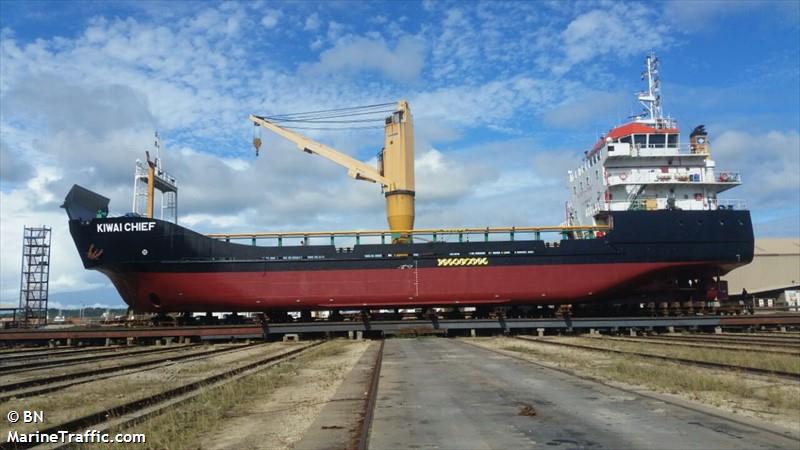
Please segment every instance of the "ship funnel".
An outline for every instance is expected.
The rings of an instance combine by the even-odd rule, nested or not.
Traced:
[[[710,155],[710,147],[708,141],[708,134],[703,124],[698,126],[696,126],[690,135],[690,149],[692,154],[701,154]]]

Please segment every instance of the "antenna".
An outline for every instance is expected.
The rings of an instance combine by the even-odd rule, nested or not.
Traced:
[[[672,121],[664,119],[661,102],[660,79],[658,67],[659,67],[659,60],[652,51],[645,59],[645,70],[642,74],[642,80],[647,80],[647,91],[637,93],[637,98],[644,108],[644,112],[636,116],[636,122],[645,123],[655,126],[672,126]]]
[[[161,147],[160,142],[160,137],[158,131],[154,131],[154,139],[155,157],[155,161],[157,168],[161,169],[160,148]]]

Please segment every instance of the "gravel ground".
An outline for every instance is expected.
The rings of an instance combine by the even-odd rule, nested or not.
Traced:
[[[307,428],[313,423],[325,403],[332,397],[343,380],[370,344],[366,341],[354,341],[338,340],[326,344],[329,349],[321,349],[320,357],[311,359],[302,367],[289,384],[280,387],[268,398],[254,399],[246,404],[242,404],[226,415],[224,422],[219,429],[202,436],[198,439],[204,450],[288,449],[302,437]]]
[[[36,368],[22,372],[3,375],[0,375],[0,384],[7,384],[26,381],[49,376],[78,373],[88,368],[97,369],[138,362],[145,362],[165,358],[173,352],[164,352],[149,355],[146,353],[140,355],[141,351],[123,356],[113,356],[113,354],[108,354],[109,358],[76,363],[72,365],[61,367],[48,367]],[[189,352],[195,353],[209,350],[212,347],[204,346],[184,348],[175,344],[174,349],[174,354],[185,354]],[[83,356],[74,356],[75,359]],[[63,361],[66,363],[70,361]]]
[[[56,392],[0,403],[0,411],[19,410],[31,410],[44,411],[47,427],[97,411],[128,402],[179,386],[205,377],[214,372],[228,369],[234,365],[247,362],[255,357],[279,353],[299,344],[285,343],[275,343],[236,352],[207,357],[194,361],[181,362],[140,372],[72,386]],[[20,432],[29,431],[42,427],[35,424],[18,424],[12,428]],[[9,430],[9,424],[3,420],[0,424],[0,435],[4,436]]]

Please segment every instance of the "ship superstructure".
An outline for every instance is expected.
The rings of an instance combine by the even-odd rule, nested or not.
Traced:
[[[648,55],[642,77],[647,83],[647,89],[636,95],[644,110],[629,122],[614,128],[600,138],[585,155],[580,166],[568,172],[571,198],[566,207],[568,225],[608,225],[609,212],[633,210],[693,210],[745,209],[744,201],[720,199],[719,194],[740,184],[741,179],[739,171],[717,170],[711,155],[708,135],[703,125],[695,127],[689,136],[689,142],[681,142],[679,129],[675,119],[663,116],[657,57]]]

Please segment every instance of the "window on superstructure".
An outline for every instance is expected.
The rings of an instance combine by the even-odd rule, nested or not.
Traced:
[[[668,146],[672,147],[676,147],[678,144],[678,134],[669,134],[668,137]]]
[[[625,143],[631,144],[631,137],[629,134],[628,136],[622,137],[618,142]]]
[[[653,134],[649,135],[649,143],[650,147],[654,147],[659,148],[664,147],[666,143],[666,135],[662,134]]]
[[[641,146],[646,146],[647,140],[647,135],[641,134],[635,134],[637,135],[633,135],[635,144]]]

